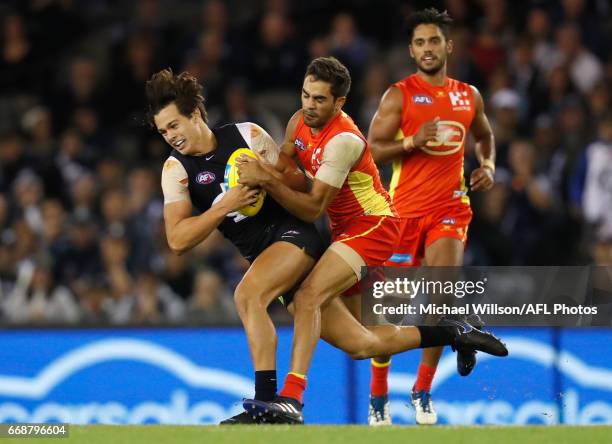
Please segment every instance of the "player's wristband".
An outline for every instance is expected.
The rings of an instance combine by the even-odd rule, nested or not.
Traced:
[[[414,140],[413,136],[407,136],[409,137],[405,137],[402,141],[402,146],[404,151],[408,152],[412,151],[415,147]]]
[[[494,175],[495,171],[495,165],[493,161],[489,159],[486,159],[482,161],[481,166],[483,168],[489,168]]]

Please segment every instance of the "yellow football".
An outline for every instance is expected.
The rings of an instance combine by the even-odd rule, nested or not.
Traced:
[[[239,148],[232,153],[227,162],[224,177],[224,181],[230,189],[238,184],[239,177],[238,170],[236,166],[236,159],[243,154],[254,158],[258,158],[256,154],[248,148]],[[239,209],[238,212],[246,216],[255,216],[262,208],[266,194],[265,190],[259,190],[256,201],[252,204],[246,206]]]

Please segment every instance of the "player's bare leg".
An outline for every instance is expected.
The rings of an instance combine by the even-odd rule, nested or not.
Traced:
[[[396,326],[390,325],[365,327],[352,313],[352,309],[345,302],[349,299],[337,298],[331,299],[321,307],[321,339],[347,353],[354,359],[365,359],[381,355],[381,353],[396,354],[420,347],[422,338],[419,328],[410,326]],[[290,304],[288,309],[291,314],[295,314],[294,305]]]
[[[423,349],[422,355],[411,397],[416,413],[416,421],[418,424],[429,425],[437,423],[437,415],[433,406],[430,395],[432,382],[440,359],[443,352],[443,346]],[[444,267],[445,266],[461,266],[463,263],[464,244],[458,239],[449,237],[444,237],[435,241],[425,248],[425,256],[423,265]],[[466,360],[475,363],[475,352],[469,351],[469,356],[465,356]],[[458,360],[462,360],[458,354]]]
[[[391,360],[391,355],[374,356],[371,360],[371,381],[368,414],[368,424],[371,426],[383,426],[392,424],[388,395],[388,375],[390,370]],[[351,295],[353,296],[341,297],[342,301],[357,320],[361,321],[361,295]]]
[[[421,343],[421,333],[417,327],[404,326],[400,327],[391,325],[365,327],[354,317],[340,298],[333,298],[321,309],[321,339],[344,351],[354,359],[366,359],[383,353],[396,354],[419,347]]]
[[[306,384],[306,373],[309,368],[316,343],[321,335],[322,321],[325,321],[325,338],[334,345],[346,351],[355,359],[364,359],[370,357],[397,353],[413,348],[457,344],[485,351],[498,356],[507,356],[507,349],[496,337],[482,333],[466,324],[449,327],[420,327],[376,326],[366,328],[358,322],[336,296],[351,287],[357,280],[354,269],[346,262],[344,257],[334,251],[332,246],[323,256],[303,283],[294,298],[295,327],[291,368],[279,397],[269,402],[247,399],[243,404],[246,410],[265,421],[288,423],[303,423],[302,406],[302,397]],[[339,322],[339,318],[349,323]],[[473,330],[475,335],[468,336]],[[339,311],[332,315],[334,309]],[[322,311],[326,315],[323,320]]]
[[[478,349],[499,356],[507,356],[507,349],[493,335],[482,333],[465,323],[462,328],[444,327],[417,327],[388,325],[364,327],[352,314],[340,298],[334,297],[327,300],[320,308],[320,336],[332,345],[346,352],[355,359],[362,359],[389,354],[395,354],[415,348],[459,344]],[[263,402],[249,399],[244,401],[243,405],[253,416],[262,419],[266,422],[293,423],[303,423],[301,399],[284,392],[288,386],[290,390],[296,390],[291,384],[298,384],[301,380],[303,385],[297,387],[300,398],[305,386],[305,377],[290,373],[279,397],[270,402]],[[466,337],[463,332],[475,332],[473,337]],[[288,309],[294,313],[293,303]],[[298,381],[291,381],[292,377]]]
[[[294,323],[295,329],[292,349],[291,372],[304,375],[308,372],[313,354],[321,333],[321,307],[327,302],[349,288],[358,281],[353,269],[342,257],[329,248],[315,266],[310,274],[301,285],[294,298]]]
[[[275,327],[267,311],[267,307],[273,300],[298,284],[312,268],[315,260],[295,245],[285,242],[275,242],[257,257],[237,287],[234,296],[237,310],[245,329],[255,370],[276,369],[276,350],[277,340]]]
[[[333,244],[323,255],[295,294],[293,301],[294,321],[294,333],[290,371],[286,378],[278,399],[268,402],[263,402],[256,400],[245,400],[243,404],[246,410],[252,413],[254,417],[286,423],[303,423],[302,406],[302,398],[306,385],[306,374],[309,368],[315,348],[321,334],[321,307],[333,298],[357,282],[357,277],[352,267],[337,253],[332,250]]]
[[[255,399],[266,401],[273,399],[276,395],[277,382],[276,369],[276,359],[277,337],[274,325],[266,309],[272,300],[296,286],[312,268],[315,261],[300,248],[287,242],[275,242],[257,257],[235,290],[235,304],[245,330],[255,370]],[[253,417],[244,412],[220,423],[226,425],[256,423]]]

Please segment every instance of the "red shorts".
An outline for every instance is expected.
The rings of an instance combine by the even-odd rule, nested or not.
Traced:
[[[384,266],[417,266],[421,264],[426,248],[440,238],[456,238],[465,244],[467,240],[468,227],[472,217],[472,211],[470,207],[465,205],[442,208],[426,215],[414,218],[401,218],[400,235],[394,248],[392,256],[385,262]]]
[[[332,242],[340,242],[348,246],[356,252],[363,260],[367,266],[378,266],[382,265],[389,259],[392,254],[400,232],[400,223],[401,219],[393,216],[362,216],[354,219],[337,234],[333,233]],[[345,292],[344,295],[351,295],[359,292],[359,281],[353,287]]]
[[[390,257],[393,252],[395,244],[400,232],[400,218],[389,216],[362,216],[354,219],[344,227],[339,234],[334,233],[332,237],[332,242],[340,242],[350,247],[359,254],[367,266],[372,266],[381,265]]]

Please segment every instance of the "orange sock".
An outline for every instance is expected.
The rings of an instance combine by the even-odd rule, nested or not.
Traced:
[[[292,398],[298,400],[303,405],[303,393],[306,387],[306,376],[291,372],[287,376],[283,387],[280,393],[280,396]]]
[[[391,362],[391,358],[385,363],[381,363],[377,362],[372,359],[371,362],[371,388],[370,392],[371,396],[386,396],[388,393],[388,375]]]
[[[420,363],[418,370],[417,380],[416,381],[413,390],[418,392],[419,391],[425,390],[426,392],[430,392],[433,379],[436,371],[436,367],[431,367],[423,363]]]

